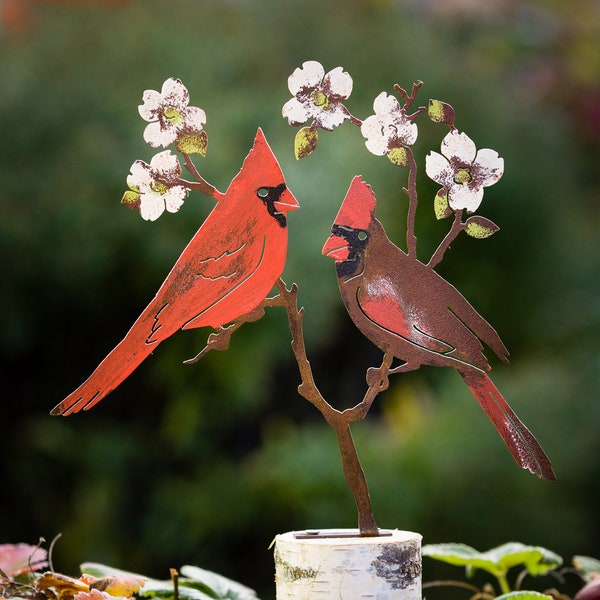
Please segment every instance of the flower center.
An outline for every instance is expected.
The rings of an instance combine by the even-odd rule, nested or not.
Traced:
[[[458,184],[466,184],[471,182],[473,179],[469,168],[463,168],[457,170],[454,176],[454,182]]]
[[[329,106],[329,100],[326,94],[319,90],[315,90],[312,95],[312,99],[315,106],[325,109]]]
[[[158,193],[156,194],[162,195],[166,194],[169,189],[169,186],[162,182],[157,180],[153,180],[150,186],[153,192]]]
[[[171,124],[177,124],[183,120],[181,113],[175,108],[170,106],[163,109],[163,115],[166,120]]]

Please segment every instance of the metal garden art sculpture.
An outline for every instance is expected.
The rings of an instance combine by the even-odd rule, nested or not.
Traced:
[[[455,127],[455,111],[445,102],[430,100],[428,107],[412,108],[422,83],[415,83],[410,92],[395,84],[396,97],[383,92],[374,100],[374,113],[363,121],[352,115],[344,104],[352,90],[353,80],[340,66],[326,74],[319,62],[307,61],[287,79],[293,97],[283,106],[283,115],[293,127],[303,125],[295,137],[295,158],[305,158],[318,147],[318,129],[330,131],[347,121],[360,128],[368,150],[378,156],[386,155],[392,164],[408,170],[406,251],[391,243],[376,215],[376,199],[371,187],[358,176],[353,179],[321,253],[334,259],[341,297],[355,326],[384,353],[381,365],[366,372],[367,389],[363,399],[350,409],[338,411],[322,396],[315,383],[305,347],[302,328],[303,310],[297,308],[297,286],[287,287],[281,278],[287,247],[287,213],[299,206],[286,185],[281,169],[259,128],[253,148],[226,192],[222,194],[201,177],[190,156],[206,153],[205,112],[189,105],[189,94],[179,79],[168,79],[160,92],[146,91],[139,112],[148,123],[143,137],[152,148],[175,146],[194,180],[183,179],[179,159],[168,149],[157,153],[149,164],[138,160],[132,166],[123,203],[140,211],[144,220],[156,220],[164,211],[177,212],[189,192],[197,189],[218,202],[177,261],[158,292],[120,344],[104,360],[85,383],[53,409],[54,416],[89,409],[124,380],[164,339],[181,329],[209,326],[217,330],[208,337],[206,348],[186,363],[194,362],[211,350],[226,350],[231,334],[244,323],[261,319],[266,307],[280,306],[286,309],[292,340],[292,348],[301,374],[298,393],[314,405],[336,432],[345,476],[358,508],[359,537],[373,537],[381,534],[374,518],[366,480],[351,436],[350,423],[364,419],[377,395],[389,387],[389,376],[426,365],[455,368],[485,411],[518,464],[541,478],[555,479],[549,459],[533,435],[519,419],[486,373],[491,369],[482,351],[485,344],[503,361],[508,362],[508,352],[497,333],[454,287],[434,271],[452,242],[462,232],[482,240],[499,229],[487,218],[473,214],[480,206],[485,188],[497,182],[503,174],[503,161],[493,149],[477,150],[473,141]],[[441,154],[431,151],[424,162],[427,175],[441,186],[432,203],[436,219],[453,218],[451,227],[427,263],[418,260],[415,222],[418,200],[416,185],[417,163],[412,150],[418,134],[416,119],[423,114],[449,128],[441,143]],[[267,297],[275,286],[277,294]]]

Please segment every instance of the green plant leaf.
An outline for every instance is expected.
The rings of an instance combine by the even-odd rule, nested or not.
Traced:
[[[197,586],[195,585],[206,586],[215,594],[214,598],[225,600],[257,600],[256,593],[250,588],[216,573],[194,566],[183,566],[180,570],[181,575],[185,576],[185,586]]]
[[[170,600],[174,598],[174,588],[172,580],[149,580],[140,590],[138,595],[148,597]],[[179,579],[178,584],[178,598],[182,600],[213,600],[216,598],[221,598],[221,596],[206,593],[202,590],[192,587],[187,586],[185,580]],[[209,588],[206,589],[210,592]]]
[[[469,546],[462,544],[447,544],[425,545],[422,552],[423,556],[427,556],[453,565],[466,567],[468,576],[472,575],[478,569],[484,570],[496,577],[503,577],[511,567],[523,565],[531,575],[542,575],[562,564],[562,558],[547,549],[537,546],[527,546],[517,542],[511,542],[482,553]]]
[[[304,127],[297,132],[294,142],[294,150],[296,159],[304,158],[308,156],[316,149],[318,142],[318,133],[316,128],[310,127]]]
[[[581,572],[583,576],[586,581],[591,581],[594,574],[600,574],[600,560],[591,557],[585,556],[575,555],[572,560],[574,566]]]
[[[510,592],[497,597],[495,600],[517,599],[522,600],[541,600],[545,599],[549,600],[553,600],[553,597],[539,592],[533,591],[516,591],[514,592]]]
[[[213,572],[193,566],[183,566],[180,570],[180,576],[178,582],[178,595],[181,600],[258,600],[255,591],[239,583]],[[149,578],[137,595],[170,600],[174,597],[174,588],[172,580],[158,580]],[[112,575],[139,575],[96,563],[85,563],[81,565],[81,572],[98,577],[104,577]]]

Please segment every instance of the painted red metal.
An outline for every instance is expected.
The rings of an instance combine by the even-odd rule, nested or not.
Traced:
[[[298,208],[298,203],[285,184],[283,173],[262,131],[258,129],[253,147],[244,162],[241,171],[233,180],[225,193],[213,191],[217,204],[178,259],[154,298],[136,321],[125,337],[111,352],[83,384],[52,410],[52,415],[66,415],[91,408],[130,375],[156,348],[159,344],[178,330],[208,326],[218,328],[243,317],[261,305],[283,271],[286,256],[288,235],[286,219],[287,212]]]

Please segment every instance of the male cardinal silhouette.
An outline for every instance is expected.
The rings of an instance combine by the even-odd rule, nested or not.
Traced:
[[[518,464],[541,478],[556,479],[549,460],[535,438],[513,411],[486,373],[491,369],[483,352],[483,341],[503,362],[508,362],[509,353],[497,333],[457,290],[431,268],[404,252],[389,240],[382,225],[375,217],[376,199],[370,187],[359,176],[354,178],[332,227],[332,232],[323,249],[323,254],[335,259],[340,293],[350,316],[356,326],[366,337],[383,351],[402,361],[399,366],[391,369],[390,373],[411,371],[424,365],[453,367],[463,379],[490,419]]]
[[[300,205],[287,188],[279,165],[260,128],[251,149],[238,175],[233,179],[225,193],[215,192],[216,205],[184,250],[153,299],[133,325],[125,337],[108,355],[85,382],[51,411],[51,415],[66,415],[91,408],[128,377],[159,344],[178,330],[209,326],[216,329],[232,322],[258,308],[276,283],[284,268],[288,238],[286,214]]]

